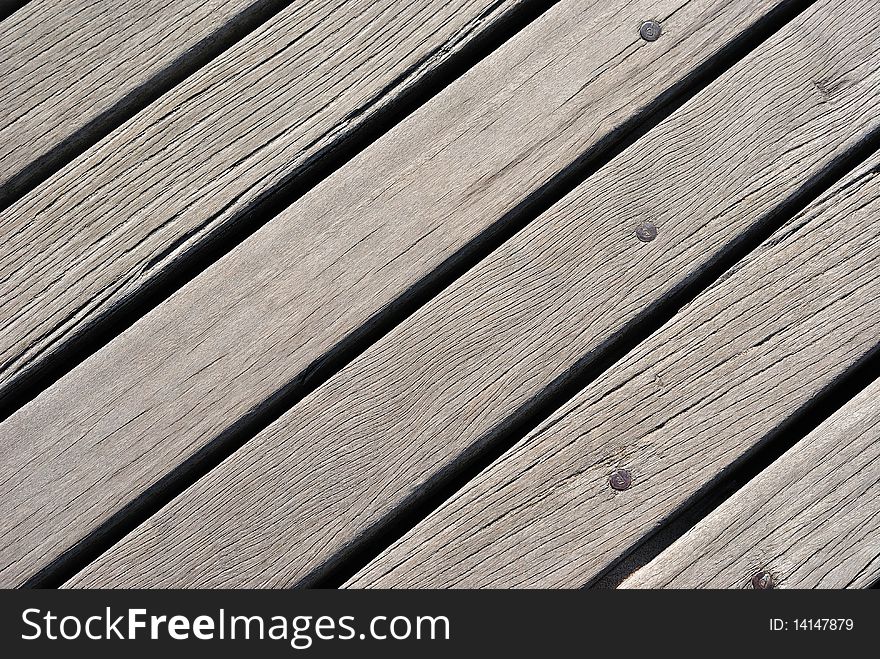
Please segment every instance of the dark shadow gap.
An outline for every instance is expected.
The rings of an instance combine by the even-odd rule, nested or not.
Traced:
[[[277,14],[289,4],[291,0],[259,0],[233,17],[223,25],[187,50],[145,82],[128,92],[124,97],[26,166],[0,187],[0,211],[4,210],[52,176],[66,165],[174,87]],[[13,10],[26,4],[13,2]]]
[[[634,572],[648,563],[763,471],[875,380],[880,372],[880,342],[875,347],[813,398],[808,401],[764,437],[753,450],[728,467],[715,479],[691,497],[652,534],[633,547],[606,571],[586,585],[595,588],[615,588]]]
[[[437,267],[315,361],[296,378],[285,385],[56,560],[26,582],[26,587],[54,587],[62,584],[295,405],[547,209],[640,138],[811,4],[789,0],[779,5],[674,86],[620,126]],[[864,157],[869,145],[863,143],[835,161],[754,228],[727,246],[711,263],[596,350],[587,355],[410,496],[399,506],[300,582],[299,586],[337,587],[428,514],[584,386],[663,323],[680,308]]]
[[[615,589],[630,575],[668,547],[704,517],[709,514],[743,484],[731,478],[725,485],[719,483],[719,488],[707,491],[678,516],[669,519],[650,536],[643,539],[636,550],[629,554],[621,557],[599,575],[590,581],[589,588],[604,589]]]
[[[26,5],[31,0],[3,0],[0,4],[0,21],[4,20]]]
[[[12,378],[0,391],[0,422],[5,419],[114,338],[227,253],[409,115],[559,1],[527,0],[506,11],[488,28],[419,79],[392,101],[372,110],[392,88],[403,83],[423,62],[416,63],[392,82],[370,102],[349,115],[349,122],[371,111],[370,116],[359,120],[356,128],[336,139],[259,196],[250,204],[224,221],[185,253],[177,257],[135,292],[90,321],[63,342],[50,354],[35,360],[34,364]],[[157,261],[186,241],[188,235],[182,237],[152,260]],[[485,11],[484,16],[495,11],[500,3],[496,2]],[[214,214],[214,219],[226,212],[225,208]],[[426,55],[423,61],[431,60],[433,52]]]

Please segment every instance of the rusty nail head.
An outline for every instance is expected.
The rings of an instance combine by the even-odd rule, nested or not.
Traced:
[[[751,582],[753,589],[773,589],[773,577],[769,572],[763,571],[759,571],[752,577]]]
[[[609,483],[614,490],[621,491],[629,489],[632,484],[632,477],[630,472],[625,469],[618,469],[610,476]]]
[[[657,228],[651,221],[645,221],[636,228],[636,237],[642,242],[649,242],[654,240],[657,236]]]
[[[647,20],[641,24],[639,34],[645,41],[652,42],[657,40],[661,34],[662,29],[660,23],[655,20]]]

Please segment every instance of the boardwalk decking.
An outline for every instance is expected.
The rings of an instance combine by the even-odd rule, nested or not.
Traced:
[[[727,588],[748,586],[756,574],[766,574],[775,586],[806,588],[827,587],[869,587],[880,577],[880,563],[872,540],[880,531],[876,502],[878,495],[878,454],[880,423],[876,402],[880,393],[880,386],[875,382],[767,469],[647,567],[623,584],[627,587]]]
[[[627,551],[677,508],[772,433],[777,426],[872,349],[879,304],[866,299],[878,276],[871,265],[878,256],[876,242],[862,231],[865,219],[878,211],[877,160],[784,226],[720,283],[708,289],[613,368],[591,383],[454,498],[355,578],[354,584],[449,586],[578,586],[598,577],[614,558]],[[620,493],[608,486],[609,473],[626,468],[633,484]],[[860,472],[867,483],[878,479],[877,468]],[[793,509],[803,503],[794,497],[787,504]],[[759,523],[749,514],[749,526]]]
[[[593,584],[634,556],[643,567],[622,574],[624,587],[749,587],[759,572],[775,587],[868,587],[879,579],[877,432],[880,316],[876,295],[880,112],[880,57],[869,4],[855,0],[496,1],[477,0],[222,2],[210,13],[200,3],[139,9],[121,0],[99,4],[34,0],[1,22],[0,48],[16,66],[0,77],[2,190],[0,217],[0,585],[88,587],[428,587],[577,587]],[[676,520],[697,509],[703,519],[677,540]],[[658,40],[639,33],[648,18],[663,26]]]

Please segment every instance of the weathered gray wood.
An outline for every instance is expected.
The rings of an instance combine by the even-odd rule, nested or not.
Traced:
[[[557,5],[200,276],[0,426],[0,535],[9,539],[0,552],[0,583],[15,583],[56,556],[306,368],[313,361],[582,152],[655,98],[663,85],[674,83],[772,8],[776,2],[747,0],[688,3],[631,0],[617,4],[565,0]],[[284,136],[232,170],[202,175],[212,184],[192,191],[198,202],[191,210],[197,218],[228,200],[228,189],[282,173],[291,157],[290,134]],[[100,252],[113,259],[102,266],[122,292],[141,281],[118,275],[119,258],[143,259],[177,230],[171,224],[151,236],[147,250],[126,224]],[[638,37],[638,27],[644,15],[668,16],[665,37],[649,45]],[[251,98],[244,107],[225,93],[208,101],[212,107],[240,107],[229,123],[251,124],[240,108],[259,114]],[[168,210],[154,203],[138,220],[151,225],[186,201],[171,195]],[[197,135],[166,144],[177,152],[197,147],[208,138]],[[71,275],[89,281],[92,260],[79,260]],[[92,213],[105,203],[97,197],[86,216],[99,225],[107,218]],[[333,462],[332,453],[319,457],[317,444],[307,450],[308,460]],[[106,209],[112,218],[124,198],[115,198]],[[272,122],[286,126],[291,115],[282,111]],[[346,62],[358,48],[345,49],[339,62]],[[112,139],[99,152],[112,159]],[[178,178],[163,183],[178,189]],[[135,250],[117,257],[125,246]]]
[[[875,157],[870,167],[863,167],[786,225],[744,261],[599,378],[595,380],[481,474],[353,578],[350,587],[579,587],[598,576],[781,423],[877,344],[880,303],[875,293],[880,275],[880,243],[864,229],[880,211],[880,157]],[[632,473],[632,488],[618,493],[609,486],[609,476],[620,467]]]
[[[810,19],[812,37],[793,28],[707,90],[359,358],[87,570],[76,584],[290,585],[400,503],[438,470],[453,462],[503,416],[688,274],[873,124],[880,99],[864,97],[880,78],[880,58],[867,29],[860,35],[851,31],[855,2],[834,8],[826,2]],[[845,75],[852,81],[831,104],[824,101],[811,82],[818,77]],[[659,224],[661,236],[651,244],[638,243],[632,229],[648,214]],[[791,149],[808,135],[814,137],[809,149]],[[698,162],[703,176],[692,176]]]
[[[17,174],[168,67],[182,55],[247,9],[265,3],[260,0],[186,0],[174,2],[132,2],[128,0],[33,0],[4,21],[0,30],[0,134],[0,202],[4,197],[2,190]]]
[[[771,573],[774,587],[805,588],[869,587],[880,578],[880,380],[876,381],[657,557],[622,584],[624,588],[751,588],[751,576],[759,571]]]
[[[0,391],[13,385],[15,377],[32,370],[73,336],[146,285],[214,231],[221,231],[232,217],[339,137],[354,129],[486,29],[520,0],[413,0],[404,4],[395,0],[298,0],[126,123],[55,176],[0,214],[0,363]],[[211,10],[212,3],[186,3]],[[323,230],[329,228],[317,218],[311,218]],[[177,4],[167,12],[178,14]]]

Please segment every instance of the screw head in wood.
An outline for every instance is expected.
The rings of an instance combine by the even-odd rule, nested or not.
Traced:
[[[636,237],[642,242],[649,242],[654,240],[657,236],[657,228],[652,222],[646,221],[638,226],[635,231]]]
[[[614,490],[621,491],[629,489],[632,484],[632,477],[630,472],[625,469],[617,469],[612,474],[609,480],[609,484]]]
[[[652,42],[657,40],[661,34],[662,28],[659,22],[655,20],[647,20],[642,23],[639,32],[640,35],[645,41]]]
[[[773,589],[773,577],[769,572],[763,571],[759,571],[751,578],[751,584],[753,589]]]

